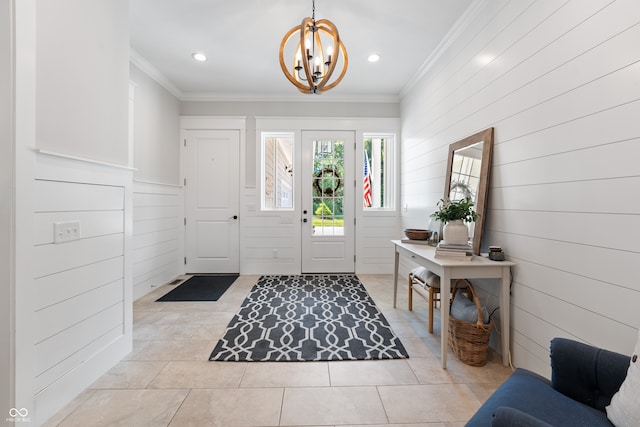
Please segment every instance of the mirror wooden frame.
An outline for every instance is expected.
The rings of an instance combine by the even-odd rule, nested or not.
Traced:
[[[479,142],[483,142],[482,160],[481,164],[480,177],[475,205],[476,211],[478,217],[474,224],[472,248],[475,255],[480,255],[482,240],[483,229],[485,224],[489,181],[492,159],[494,127],[491,127],[449,145],[449,150],[445,182],[445,188],[444,199],[449,198],[451,187],[452,168],[454,157],[456,151],[470,146]]]

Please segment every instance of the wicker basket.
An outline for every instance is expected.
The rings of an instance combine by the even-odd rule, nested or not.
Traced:
[[[448,341],[450,347],[454,353],[463,363],[473,366],[485,366],[488,356],[488,345],[491,331],[493,327],[493,322],[490,318],[488,325],[483,323],[482,309],[480,301],[474,288],[468,280],[464,279],[458,279],[454,284],[452,292],[452,302],[454,298],[459,283],[465,283],[471,292],[478,311],[478,319],[476,323],[463,321],[450,316],[449,319],[448,331],[449,337]]]

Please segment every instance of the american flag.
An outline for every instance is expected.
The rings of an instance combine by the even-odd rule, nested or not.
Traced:
[[[364,170],[363,187],[363,191],[364,207],[372,207],[372,195],[371,184],[370,171],[368,155],[365,149],[364,156]]]

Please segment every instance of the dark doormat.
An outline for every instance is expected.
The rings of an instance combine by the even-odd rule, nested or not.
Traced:
[[[408,358],[408,353],[356,275],[305,275],[301,276],[262,276],[253,288],[230,323],[223,338],[217,342],[209,360],[226,361],[308,361],[331,360],[366,360]]]
[[[155,301],[161,302],[176,301],[217,301],[239,276],[238,274],[231,274],[227,275],[195,275],[174,289]]]

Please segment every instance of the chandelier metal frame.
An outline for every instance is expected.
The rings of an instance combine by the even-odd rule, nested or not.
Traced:
[[[348,67],[348,56],[345,46],[340,38],[337,28],[331,21],[324,19],[315,21],[315,0],[313,0],[312,18],[307,17],[303,19],[301,25],[292,28],[285,35],[281,43],[279,51],[279,59],[282,70],[289,81],[301,92],[307,94],[318,94],[331,89],[338,85],[345,75]],[[300,34],[291,68],[287,67],[284,56],[286,47],[289,42],[296,34]],[[342,68],[337,78],[330,82],[340,58],[342,61]],[[325,52],[323,48],[323,39],[330,42]]]

